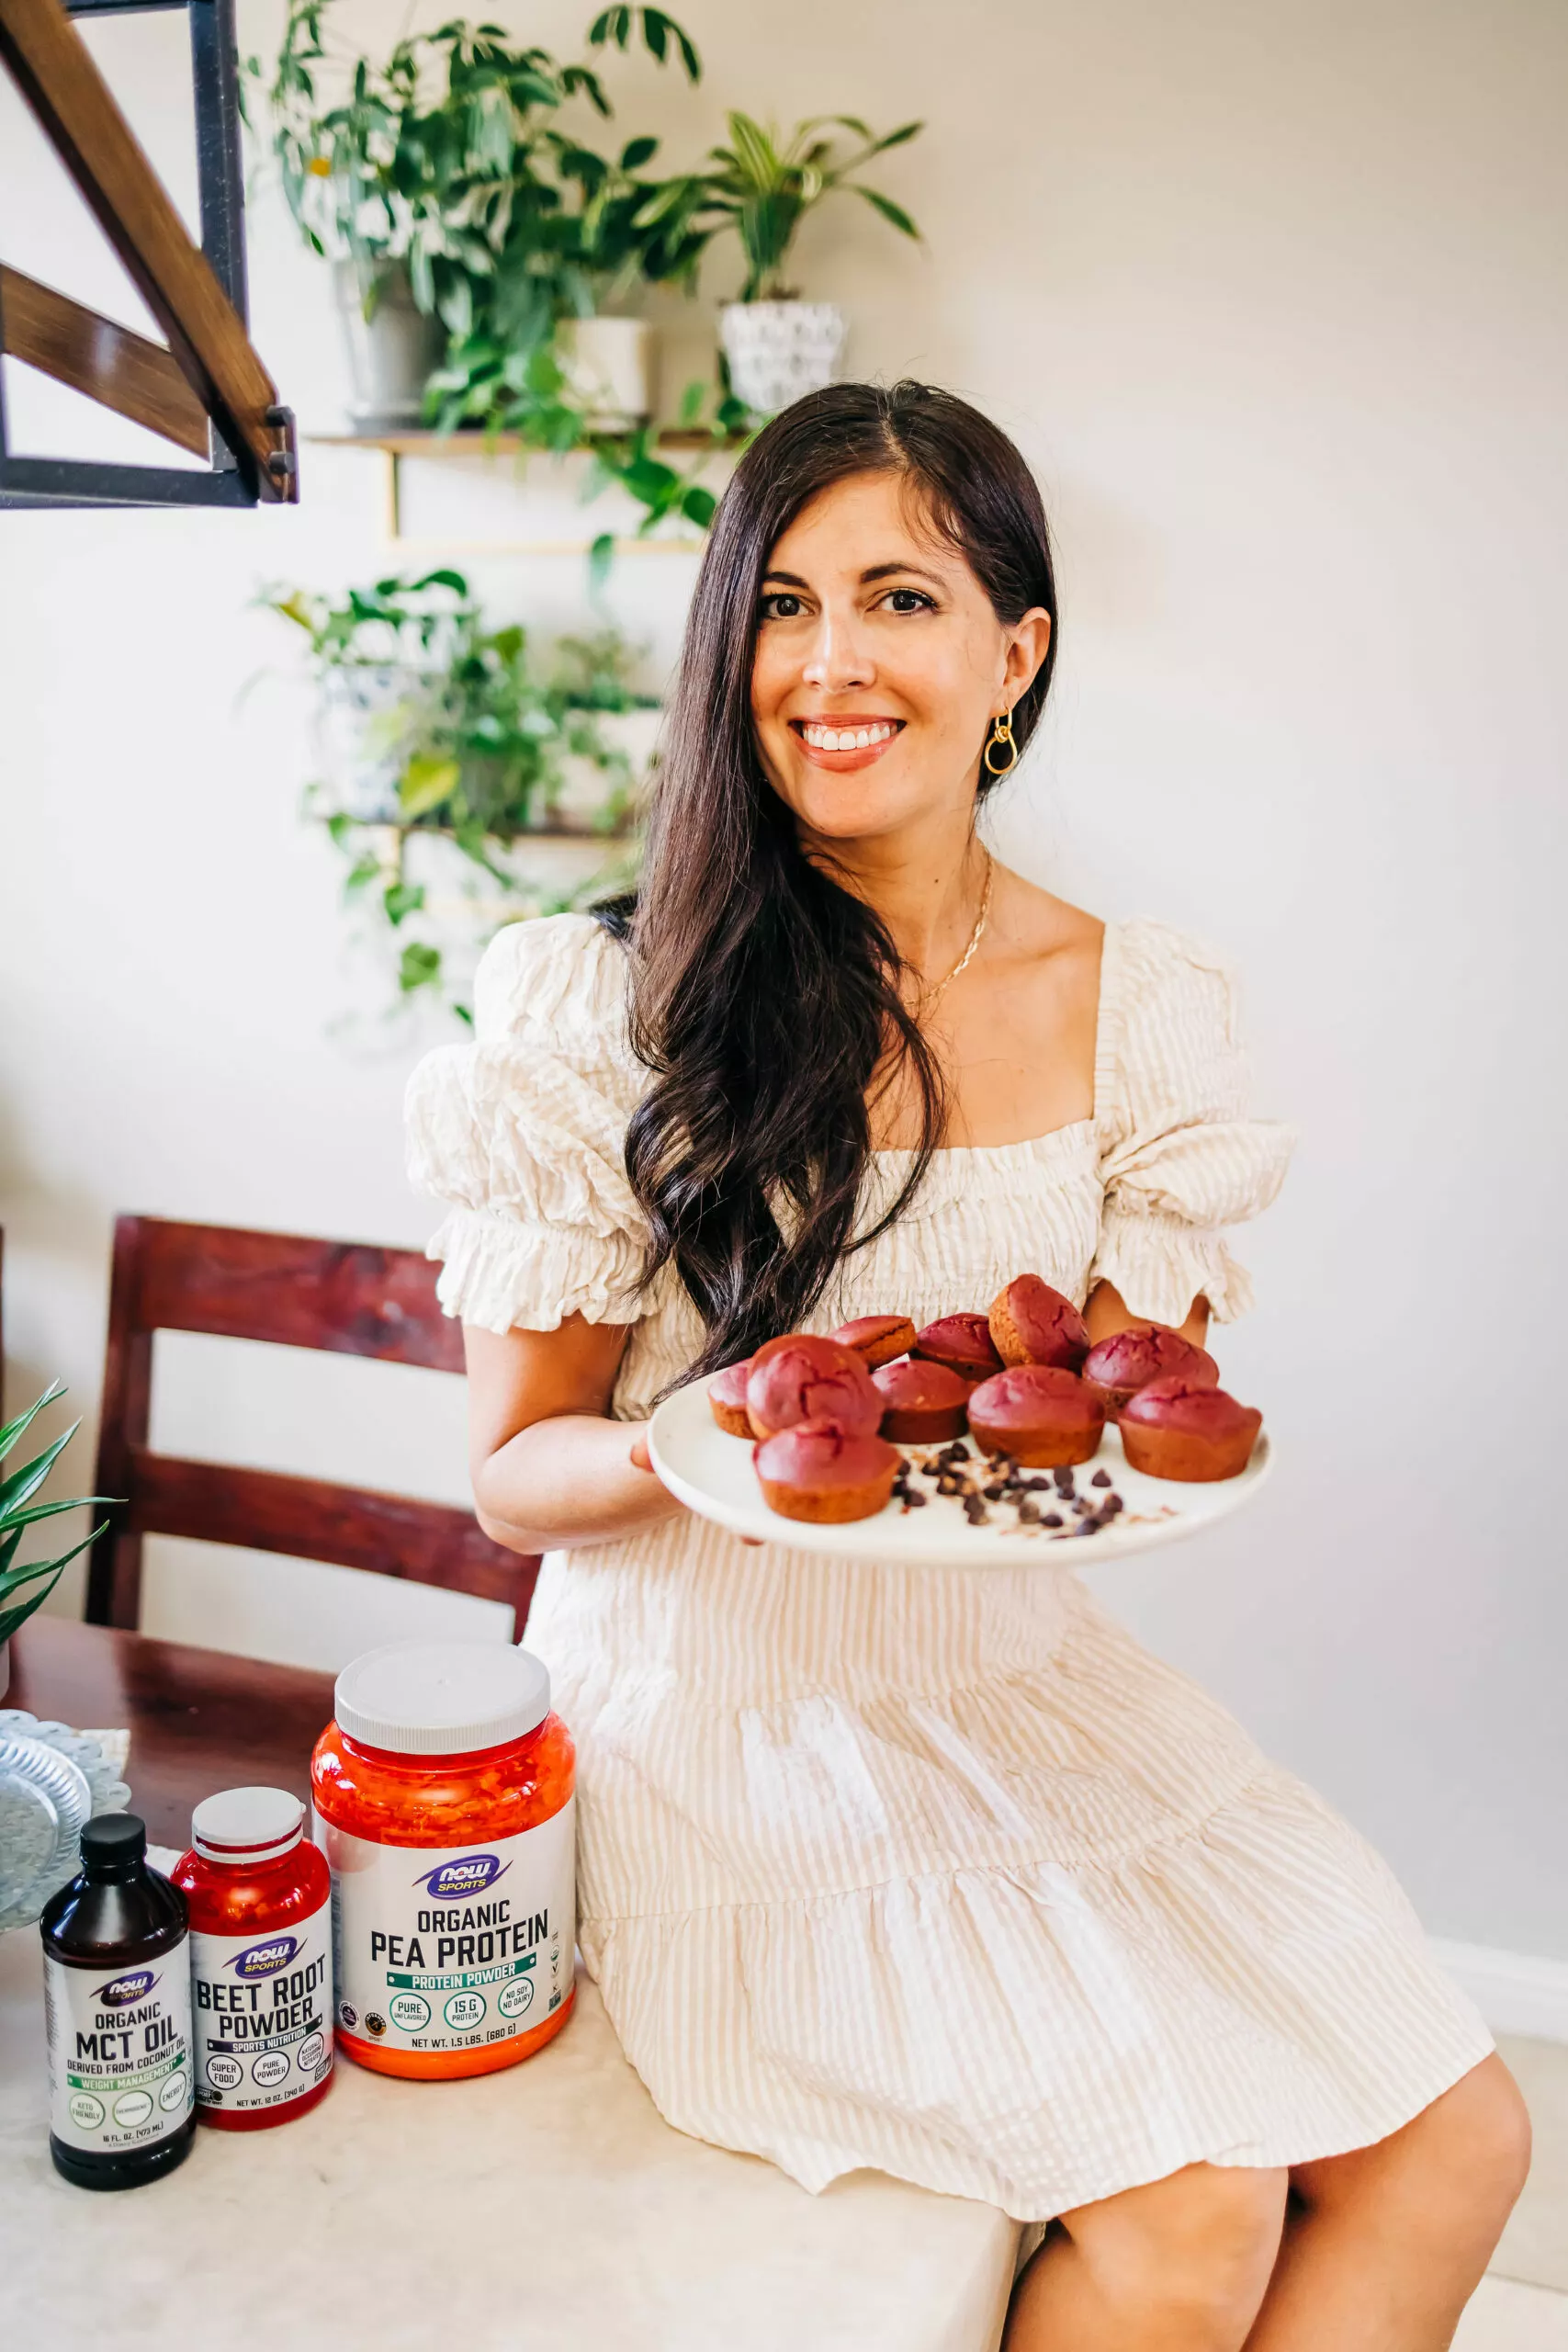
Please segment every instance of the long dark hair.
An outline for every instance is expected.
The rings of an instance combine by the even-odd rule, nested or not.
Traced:
[[[997,425],[953,395],[908,380],[889,389],[842,383],[800,400],[768,424],[745,454],[717,511],[690,610],[638,895],[602,910],[632,951],[632,1044],[654,1078],[628,1126],[625,1163],[650,1229],[647,1279],[672,1261],[706,1329],[699,1373],[741,1358],[767,1338],[801,1326],[845,1253],[883,1232],[908,1204],[944,1135],[947,1104],[939,1068],[898,993],[899,956],[877,915],[801,852],[792,814],[767,782],[754,740],[750,690],[762,582],[771,552],[793,519],[825,488],[853,474],[893,470],[909,480],[935,527],[963,552],[1005,627],[1039,606],[1053,618],[1046,661],[1012,711],[1019,749],[1029,742],[1046,698],[1056,652],[1056,603],[1048,530],[1038,489],[1020,453]],[[902,1061],[922,1105],[921,1140],[900,1193],[872,1228],[856,1236],[856,1211],[871,1151],[867,1096]]]

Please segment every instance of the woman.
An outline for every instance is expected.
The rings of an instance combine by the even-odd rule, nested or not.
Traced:
[[[1214,1705],[1096,1611],[1068,1570],[876,1571],[735,1539],[687,1515],[651,1474],[643,1432],[659,1394],[784,1331],[891,1310],[925,1319],[985,1304],[1013,1273],[1032,1270],[1082,1300],[1096,1338],[1147,1315],[1199,1336],[1247,1304],[1247,1284],[1214,1230],[1267,1204],[1284,1172],[1285,1131],[1247,1121],[1228,981],[1202,949],[1153,922],[1105,925],[995,865],[976,833],[977,802],[1035,729],[1056,653],[1055,582],[1039,492],[1006,436],[947,394],[842,385],[797,403],[761,434],[721,503],[692,607],[639,899],[602,924],[570,915],[504,931],[479,975],[477,1044],[432,1055],[410,1094],[415,1181],[455,1205],[432,1249],[468,1345],[476,1505],[492,1537],[547,1559],[528,1627],[580,1743],[581,1947],[629,2058],[679,2129],[771,2158],[811,2189],[867,2165],[1051,2227],[1014,2297],[1010,2348],[1419,2352],[1446,2344],[1523,2177],[1524,2114],[1481,2021],[1431,1966],[1409,1908],[1377,1857]]]

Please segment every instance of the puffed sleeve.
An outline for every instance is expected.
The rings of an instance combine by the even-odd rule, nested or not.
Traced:
[[[1274,1201],[1296,1136],[1287,1125],[1247,1117],[1248,1071],[1237,1030],[1234,983],[1224,965],[1199,944],[1163,925],[1138,922],[1108,929],[1096,1102],[1104,1199],[1100,1239],[1090,1279],[1111,1282],[1134,1314],[1176,1326],[1184,1321],[1198,1295],[1205,1296],[1218,1322],[1233,1321],[1252,1305],[1251,1281],[1224,1244],[1221,1228],[1258,1215]]]
[[[425,1254],[444,1262],[437,1291],[446,1312],[502,1334],[515,1327],[549,1331],[574,1312],[595,1323],[637,1320],[645,1227],[623,1165],[624,1133],[641,1088],[626,1035],[626,961],[623,949],[588,916],[564,915],[510,924],[490,944],[477,974],[474,1042],[440,1047],[423,1057],[410,1080],[405,1107],[410,1179],[416,1190],[450,1204]]]

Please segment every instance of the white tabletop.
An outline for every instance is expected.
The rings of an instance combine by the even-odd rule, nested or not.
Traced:
[[[20,2352],[166,2352],[170,2345],[236,2352],[995,2352],[1019,2234],[995,2210],[859,2173],[813,2199],[767,2163],[710,2148],[667,2127],[620,2052],[593,1986],[580,1977],[576,2013],[557,2040],[520,2067],[473,2080],[425,2086],[376,2076],[342,2060],[329,2097],[306,2119],[266,2132],[237,2135],[202,2128],[178,2172],[149,2187],[108,2195],[75,2189],[54,2172],[48,2151],[39,1943],[33,1928],[0,1936],[0,2334]]]

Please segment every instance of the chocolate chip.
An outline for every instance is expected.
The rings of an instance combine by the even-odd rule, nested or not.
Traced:
[[[1075,1515],[1081,1518],[1093,1512],[1096,1507],[1086,1498],[1076,1498],[1072,1503],[1072,1509]]]
[[[977,1496],[966,1500],[964,1506],[965,1514],[971,1525],[976,1526],[989,1523],[990,1515],[984,1504]]]
[[[1112,1517],[1125,1510],[1125,1503],[1119,1494],[1112,1492],[1107,1496],[1101,1508],[1102,1515]]]
[[[1094,1474],[1090,1482],[1096,1487],[1106,1488],[1110,1487],[1111,1484],[1110,1474],[1103,1468]]]
[[[920,1474],[929,1478],[937,1478],[942,1475],[941,1465],[934,1462],[926,1462],[920,1465]]]
[[[982,1490],[985,1499],[990,1502],[1001,1500],[1004,1497],[1006,1489],[1002,1483],[993,1482],[986,1486]]]
[[[1017,1519],[1021,1525],[1041,1523],[1040,1507],[1028,1499],[1019,1504],[1017,1510]]]
[[[1048,1528],[1060,1529],[1064,1523],[1062,1517],[1055,1511],[1043,1514],[1041,1523]]]
[[[1024,1482],[1028,1491],[1034,1493],[1043,1493],[1052,1491],[1054,1482],[1047,1476],[1034,1476]]]
[[[1092,1517],[1083,1521],[1074,1532],[1077,1537],[1090,1536],[1099,1532],[1100,1523],[1097,1518]]]
[[[911,1489],[906,1497],[905,1509],[922,1508],[926,1506],[929,1498],[918,1489]]]

